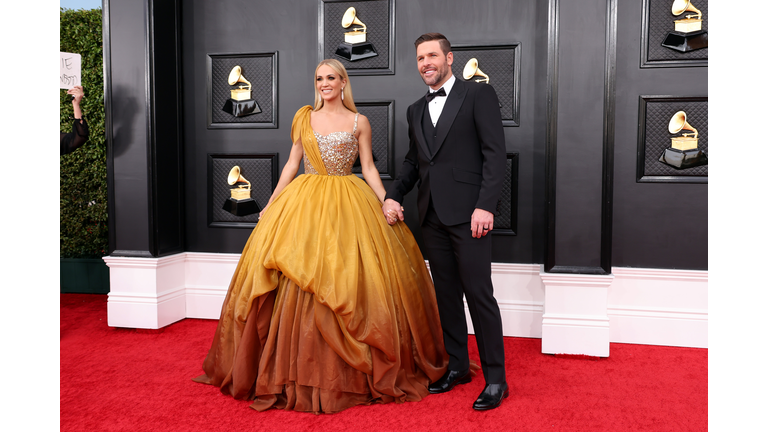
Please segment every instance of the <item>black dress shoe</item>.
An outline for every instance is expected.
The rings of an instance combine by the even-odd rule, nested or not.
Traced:
[[[509,391],[508,387],[506,383],[499,384],[488,384],[473,405],[474,410],[487,410],[495,408],[499,406],[504,398],[508,397]]]
[[[428,389],[430,393],[434,394],[447,392],[458,384],[462,384],[469,383],[471,380],[470,371],[456,371],[448,370],[439,380],[429,385]]]

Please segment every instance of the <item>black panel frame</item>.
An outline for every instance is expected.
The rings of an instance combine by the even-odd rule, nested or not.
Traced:
[[[102,0],[102,13],[103,81],[104,103],[104,111],[106,138],[107,195],[109,204],[107,209],[108,217],[108,250],[106,255],[112,255],[116,249],[116,217],[115,206],[111,204],[116,202],[115,193],[114,164],[114,147],[112,130],[113,126],[112,101],[113,100],[112,91],[111,35],[110,26],[111,17],[110,12],[110,0]]]
[[[659,95],[641,95],[639,99],[637,159],[636,183],[675,183],[704,184],[708,184],[708,176],[652,176],[644,174],[645,170],[646,152],[645,146],[646,130],[646,106],[649,101],[682,102],[701,102],[708,101],[708,96],[681,96]]]
[[[648,51],[650,26],[650,0],[643,0],[642,5],[642,12],[641,39],[641,49],[640,68],[649,68],[704,67],[708,67],[708,59],[654,60],[648,60],[649,55]],[[670,7],[672,3],[670,0]]]
[[[506,155],[507,160],[511,160],[511,168],[510,166],[511,176],[510,201],[511,212],[510,215],[510,228],[494,228],[490,233],[494,235],[511,236],[517,236],[518,228],[518,214],[519,192],[519,152],[508,152]]]
[[[548,0],[547,57],[546,109],[545,164],[544,170],[545,180],[545,211],[547,216],[546,229],[545,272],[557,272],[556,267],[556,200],[557,136],[558,117],[557,112],[559,92],[559,32],[560,4],[559,0]]]
[[[146,4],[147,23],[146,32],[146,74],[147,140],[149,152],[148,162],[150,213],[149,217],[150,251],[155,257],[183,252],[185,227],[183,211],[184,207],[183,120],[183,101],[181,91],[182,86],[180,25],[180,1],[162,2],[155,0],[148,0]],[[169,62],[169,59],[160,57],[160,50],[155,40],[167,40],[169,34],[174,37],[173,79],[179,84],[175,86],[175,101],[167,104],[160,94],[164,88],[157,83],[169,80],[168,63],[158,66],[158,62]],[[172,202],[167,196],[175,196],[179,198],[178,205],[173,209],[176,216],[170,219],[169,209],[161,204]],[[162,114],[167,114],[167,108],[173,108],[175,124],[171,125],[157,118]],[[158,10],[156,5],[167,8],[171,2],[173,23],[164,13],[158,22],[156,15],[168,10]],[[175,228],[176,242],[163,248],[163,242],[173,238],[172,228]],[[175,165],[176,174],[164,174],[171,164]],[[169,158],[168,152],[172,149],[175,145],[175,158]],[[167,32],[160,35],[156,34],[158,29]],[[162,74],[156,71],[159,67],[163,68]],[[161,102],[165,109],[157,109]],[[172,143],[168,136],[175,139]]]
[[[481,45],[472,45],[462,44],[452,45],[451,50],[455,51],[493,50],[508,49],[512,49],[514,53],[514,60],[512,77],[513,93],[512,97],[513,103],[511,118],[502,118],[502,124],[506,127],[520,127],[520,98],[521,92],[520,88],[521,80],[521,42],[514,42],[509,44]],[[456,79],[464,80],[460,72]],[[494,86],[494,89],[499,93],[499,87]],[[457,65],[463,70],[464,65]]]
[[[384,68],[371,68],[361,69],[352,67],[346,63],[345,66],[348,75],[395,75],[395,0],[319,0],[318,7],[318,62],[325,59],[325,11],[324,9],[325,3],[341,2],[352,3],[356,3],[368,1],[388,1],[389,22],[388,35],[389,51],[388,66]]]
[[[395,164],[394,157],[395,135],[394,100],[365,100],[361,101],[354,101],[357,108],[369,106],[387,106],[387,129],[388,133],[387,148],[387,167],[386,171],[379,171],[380,178],[383,180],[393,180],[395,177]],[[358,177],[363,178],[362,173],[355,173]]]
[[[601,220],[601,255],[600,259],[602,274],[612,274],[613,240],[613,210],[615,150],[616,89],[617,73],[617,62],[618,12],[618,0],[607,0],[607,25],[606,44],[605,81],[603,131],[603,148]]]
[[[234,153],[227,154],[213,153],[207,154],[207,195],[206,200],[207,204],[206,208],[207,214],[207,226],[210,228],[240,228],[253,229],[258,223],[246,222],[214,222],[213,219],[213,163],[214,159],[271,159],[271,177],[272,183],[270,188],[274,191],[279,179],[279,153],[260,153],[256,154]]]
[[[254,53],[209,53],[206,57],[206,67],[207,79],[206,83],[207,129],[221,129],[278,128],[278,114],[279,110],[278,87],[279,74],[278,73],[278,51]],[[272,92],[271,92],[273,108],[272,119],[267,122],[251,122],[227,123],[213,122],[213,109],[212,88],[213,84],[212,67],[213,58],[250,58],[252,57],[272,57]]]
[[[616,96],[617,7],[618,0],[607,0],[606,5],[607,22],[604,95],[602,184],[601,199],[601,233],[600,266],[590,267],[566,265],[558,265],[556,261],[557,171],[557,144],[559,77],[560,0],[548,0],[547,59],[547,115],[545,157],[545,180],[546,244],[544,272],[551,273],[607,275],[612,273],[613,223],[613,200]]]

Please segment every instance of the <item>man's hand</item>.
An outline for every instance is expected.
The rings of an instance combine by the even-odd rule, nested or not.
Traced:
[[[481,238],[493,230],[494,214],[482,209],[476,208],[473,213],[471,219],[472,238]]]
[[[392,199],[386,199],[382,207],[382,211],[389,225],[394,225],[398,220],[403,221],[404,217],[403,213],[404,209],[401,204],[396,201]]]

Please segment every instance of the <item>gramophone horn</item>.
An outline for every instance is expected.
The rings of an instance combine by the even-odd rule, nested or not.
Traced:
[[[240,173],[240,166],[234,166],[230,171],[228,175],[228,185],[234,185],[238,182],[244,182],[248,184],[249,190],[251,185]],[[242,187],[244,186],[239,186]]]
[[[702,16],[701,11],[699,10],[691,4],[691,0],[675,0],[672,6],[671,10],[674,16],[678,16],[683,13],[687,11],[693,12],[697,14],[699,19]]]
[[[466,64],[463,71],[463,76],[465,80],[468,80],[475,76],[480,76],[484,78],[476,80],[477,83],[483,81],[489,84],[489,77],[478,68],[478,62],[476,58],[471,58]]]
[[[359,25],[363,27],[363,33],[365,33],[368,27],[360,21],[356,16],[356,9],[353,7],[349,7],[343,16],[342,21],[342,25],[344,28],[348,28],[352,25]],[[354,30],[357,31],[357,29]]]
[[[242,75],[242,70],[239,65],[234,67],[231,71],[229,75],[228,80],[229,85],[234,85],[238,83],[238,82],[242,82],[248,85],[248,89],[251,90],[251,83],[246,80]]]
[[[697,130],[690,125],[687,121],[687,114],[683,111],[677,111],[672,117],[669,123],[668,129],[670,133],[675,134],[679,132],[684,129],[686,130],[690,130],[694,132],[694,137],[697,138],[698,134]],[[686,136],[689,134],[682,134]]]

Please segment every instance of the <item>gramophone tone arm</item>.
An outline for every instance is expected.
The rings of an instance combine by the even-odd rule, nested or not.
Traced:
[[[701,12],[697,12],[699,13],[688,15],[686,15],[685,19],[690,19],[694,18],[698,19],[702,19],[702,14]]]
[[[694,132],[692,133],[683,133],[682,135],[685,137],[690,137],[692,134],[695,139],[698,139],[698,131],[694,128],[691,127],[690,131],[691,130]]]

